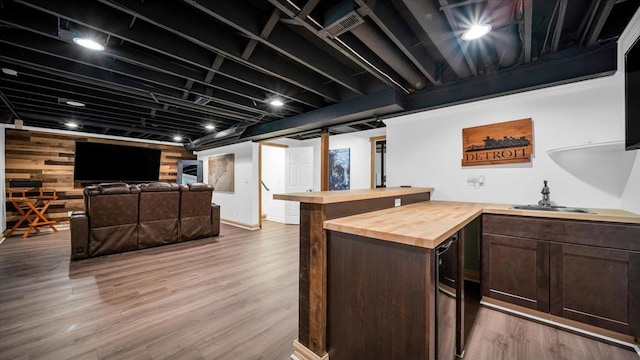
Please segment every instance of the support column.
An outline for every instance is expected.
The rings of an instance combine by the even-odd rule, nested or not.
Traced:
[[[320,168],[321,172],[321,191],[329,191],[329,133],[328,129],[323,129],[321,136],[321,154],[320,158],[321,166]]]

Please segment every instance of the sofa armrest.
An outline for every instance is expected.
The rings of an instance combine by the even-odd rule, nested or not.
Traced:
[[[89,230],[89,219],[83,211],[71,213],[70,222],[71,244],[71,260],[76,260],[88,258]]]
[[[220,232],[220,206],[212,203],[211,208],[211,221],[212,229],[211,236],[218,236]]]

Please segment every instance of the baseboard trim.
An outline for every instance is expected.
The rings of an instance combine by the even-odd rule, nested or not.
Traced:
[[[296,339],[293,343],[294,352],[291,356],[291,360],[329,360],[329,356],[327,352],[323,356],[319,356],[302,344]]]
[[[605,329],[598,328],[592,325],[579,323],[569,319],[564,319],[551,314],[542,313],[498,300],[488,298],[483,296],[480,304],[487,307],[495,310],[525,318],[554,327],[562,329],[596,339],[634,351],[640,356],[640,347],[634,341],[632,336],[619,333]]]
[[[249,224],[236,221],[227,219],[223,219],[221,218],[220,222],[229,225],[241,228],[248,230],[259,230],[261,225],[257,224]]]

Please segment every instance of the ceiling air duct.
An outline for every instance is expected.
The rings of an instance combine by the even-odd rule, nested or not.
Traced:
[[[346,0],[329,10],[325,15],[325,26],[323,30],[326,32],[329,37],[334,38],[340,36],[340,35],[353,29],[364,23],[364,19],[355,11],[352,1]]]
[[[399,75],[409,83],[414,88],[422,88],[426,82],[426,78],[403,56],[401,52],[381,31],[365,21],[354,7],[354,3],[350,0],[346,0],[332,8],[325,13],[325,26],[324,30],[329,37],[334,38],[347,32],[351,33],[378,56]]]
[[[190,141],[184,144],[185,149],[189,151],[198,151],[216,147],[216,145],[218,146],[227,145],[222,141],[233,137],[237,137],[244,131],[244,127],[233,126],[233,127],[214,133],[210,134],[194,140],[190,140]]]
[[[194,103],[200,105],[207,105],[210,101],[210,99],[202,96],[197,95],[195,98]]]

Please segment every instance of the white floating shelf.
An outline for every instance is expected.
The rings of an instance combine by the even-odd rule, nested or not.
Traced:
[[[547,154],[561,167],[579,179],[609,194],[620,197],[623,193],[636,157],[637,151],[625,151],[625,141],[615,141],[613,142],[595,143],[547,150]]]
[[[566,152],[581,152],[585,151],[592,152],[625,152],[625,141],[612,141],[614,142],[593,143],[581,145],[559,148],[547,150],[547,153],[551,156],[554,154]]]

